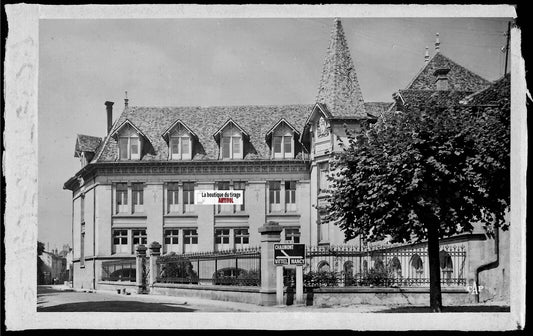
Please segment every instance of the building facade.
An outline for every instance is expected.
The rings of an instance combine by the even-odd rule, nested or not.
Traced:
[[[262,106],[176,107],[133,107],[126,98],[124,109],[113,124],[113,102],[105,102],[108,120],[107,133],[103,138],[78,134],[74,155],[80,159],[81,169],[65,183],[64,188],[72,191],[73,275],[75,288],[96,288],[105,275],[102,266],[110,262],[133,263],[136,246],[153,242],[162,242],[162,254],[235,249],[258,246],[260,241],[259,227],[270,220],[283,226],[282,241],[306,244],[310,246],[344,244],[344,233],[337,227],[321,220],[320,206],[324,203],[328,186],[327,176],[331,154],[341,149],[340,143],[347,140],[346,129],[355,134],[377,120],[382,113],[395,109],[400,110],[404,104],[419,96],[436,94],[459,100],[488,87],[490,83],[443,56],[438,48],[432,58],[427,57],[422,69],[405,90],[399,90],[390,102],[365,102],[358,83],[356,71],[344,34],[340,20],[335,20],[315,104],[306,105]],[[195,205],[194,192],[201,190],[244,190],[244,204]],[[358,245],[360,240],[352,240],[345,244]]]

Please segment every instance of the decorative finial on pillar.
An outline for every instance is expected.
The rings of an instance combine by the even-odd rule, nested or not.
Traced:
[[[440,50],[440,44],[439,33],[436,33],[435,51],[438,53]]]
[[[125,92],[125,97],[124,101],[125,103],[125,107],[128,107],[129,100],[128,98],[128,94],[126,90]]]
[[[426,46],[425,55],[424,59],[425,63],[428,63],[429,61],[429,48],[430,47]]]

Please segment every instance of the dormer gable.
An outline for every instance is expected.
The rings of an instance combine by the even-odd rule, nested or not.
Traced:
[[[86,135],[78,134],[76,140],[75,150],[74,157],[80,157],[81,166],[83,167],[89,163],[90,163],[96,152],[101,143],[102,139],[98,137],[90,136]]]
[[[142,157],[143,149],[149,141],[146,135],[136,126],[130,121],[127,119],[109,135],[118,142],[118,160],[140,160]]]
[[[240,126],[230,118],[213,134],[213,137],[217,143],[219,147],[219,159],[243,159],[244,155],[244,143],[249,137],[248,133]]]
[[[315,104],[304,125],[304,128],[299,140],[307,149],[311,148],[312,139],[313,135],[323,137],[329,135],[330,127],[330,119],[332,119],[332,116],[327,107],[324,104],[319,103]],[[320,128],[320,134],[314,131]]]
[[[194,155],[194,145],[198,138],[197,136],[185,123],[178,119],[161,135],[167,144],[169,149],[168,152],[168,160],[191,160]]]
[[[292,125],[283,118],[282,118],[265,134],[265,139],[271,150],[271,158],[278,159],[282,158],[289,159],[293,159],[295,156],[297,148],[297,144],[300,134]]]

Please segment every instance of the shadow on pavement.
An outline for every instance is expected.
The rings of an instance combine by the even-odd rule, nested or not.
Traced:
[[[38,307],[37,312],[193,312],[195,309],[179,307],[171,303],[166,304],[164,303],[152,303],[133,301],[95,301],[90,302],[82,302],[63,304],[47,307]]]
[[[447,306],[443,307],[442,312],[455,312],[453,313],[462,312],[468,313],[473,312],[477,313],[480,312],[510,312],[510,306],[481,305],[477,306],[473,305],[474,306]],[[406,307],[397,307],[376,311],[373,312],[377,313],[430,313],[431,311],[430,307],[424,306],[408,306]]]

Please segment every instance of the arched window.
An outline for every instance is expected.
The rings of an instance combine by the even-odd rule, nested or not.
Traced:
[[[411,274],[416,278],[421,278],[423,275],[424,270],[423,269],[423,262],[421,258],[418,254],[416,254],[412,256],[410,266],[411,264],[411,270],[412,270]]]
[[[320,261],[317,267],[319,272],[329,272],[330,270],[330,266],[328,262],[323,260],[321,261]]]

